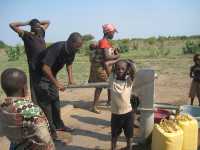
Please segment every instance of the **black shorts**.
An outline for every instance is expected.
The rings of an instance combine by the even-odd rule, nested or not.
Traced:
[[[132,138],[133,136],[133,113],[131,110],[131,112],[124,114],[119,115],[117,114],[112,114],[111,121],[111,131],[112,137],[116,137],[120,135],[122,131],[123,128],[124,134],[126,137],[127,138]]]

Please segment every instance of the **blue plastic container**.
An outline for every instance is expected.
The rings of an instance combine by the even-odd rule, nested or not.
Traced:
[[[183,105],[182,107],[181,105],[181,112],[179,113],[185,113],[189,114],[195,118],[198,122],[198,126],[200,129],[200,107],[196,106],[187,105]]]

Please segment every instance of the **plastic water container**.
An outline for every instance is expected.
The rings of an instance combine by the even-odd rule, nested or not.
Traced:
[[[187,105],[183,105],[182,107],[181,105],[181,111],[180,112],[181,114],[185,113],[189,114],[195,118],[198,122],[198,126],[200,129],[200,107],[196,106]]]

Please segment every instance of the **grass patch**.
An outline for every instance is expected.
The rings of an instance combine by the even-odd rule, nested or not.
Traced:
[[[121,58],[126,58],[133,59],[136,63],[138,69],[145,68],[150,68],[155,69],[155,71],[159,74],[172,74],[177,76],[184,75],[188,75],[189,73],[189,68],[192,64],[192,55],[182,55],[179,50],[175,50],[167,56],[160,56],[156,57],[154,56],[150,56],[150,54],[149,50],[133,50],[126,53],[121,54]],[[76,83],[82,83],[87,81],[89,76],[90,68],[89,58],[83,54],[77,54],[75,61],[73,65],[73,72],[74,78]],[[15,61],[8,61],[8,58],[5,53],[0,53],[1,57],[0,62],[0,72],[7,68],[13,67],[21,69],[25,71],[28,76],[28,70],[27,61],[25,56],[22,57],[21,56],[19,60]],[[67,78],[66,75],[66,71],[65,67],[59,72],[58,76],[58,80],[59,80],[65,83]],[[0,94],[2,97],[2,90],[0,90]]]

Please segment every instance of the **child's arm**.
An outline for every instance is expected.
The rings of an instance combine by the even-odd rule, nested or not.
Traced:
[[[109,49],[104,49],[104,54],[103,52],[105,61],[118,59],[119,58],[119,54],[115,55],[110,55],[109,50]]]
[[[104,65],[107,73],[109,75],[111,71],[111,66],[116,63],[119,59],[118,57],[118,59],[106,61],[104,61]]]
[[[131,60],[127,60],[128,66],[128,74],[130,75],[132,82],[134,80],[136,71],[136,67],[135,63]]]
[[[115,64],[119,59],[118,57],[117,59],[113,60],[109,60],[105,62],[105,65],[108,66]]]
[[[114,49],[114,56],[116,56],[116,57],[114,57],[114,59],[108,60],[105,59],[105,62],[104,63],[106,67],[108,67],[112,65],[115,63],[119,60],[119,52],[117,48],[116,49]],[[113,55],[108,54],[109,52],[108,51],[110,51],[108,50],[107,52],[107,59],[108,57],[113,56]],[[109,55],[109,56],[108,55]]]

